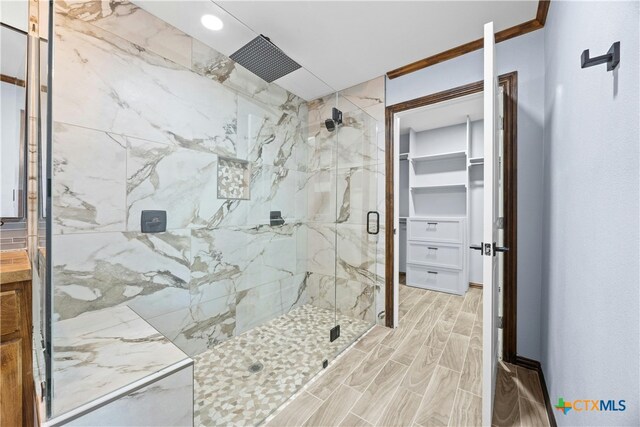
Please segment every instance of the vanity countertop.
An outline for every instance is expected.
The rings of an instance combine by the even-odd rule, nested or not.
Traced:
[[[0,252],[0,284],[5,284],[24,281],[31,280],[31,267],[28,255],[26,250],[13,250]]]

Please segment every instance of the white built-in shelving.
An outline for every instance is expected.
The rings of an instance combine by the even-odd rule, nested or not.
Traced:
[[[466,188],[467,184],[465,183],[453,183],[449,184],[432,185],[414,186],[410,187],[412,191],[425,191],[433,190],[456,189],[462,189]]]
[[[466,292],[470,279],[471,261],[468,246],[479,239],[471,234],[472,226],[477,235],[478,225],[482,223],[482,184],[484,164],[481,121],[472,123],[468,117],[465,121],[449,126],[418,132],[409,130],[409,152],[401,154],[401,159],[409,159],[409,178],[408,217],[402,219],[407,222],[406,253],[407,285],[460,294]],[[446,234],[459,230],[455,236]],[[482,282],[477,277],[470,281]]]
[[[449,152],[433,154],[429,155],[417,156],[410,157],[410,161],[414,162],[435,161],[442,160],[460,158],[466,158],[466,151],[456,151],[454,152]]]

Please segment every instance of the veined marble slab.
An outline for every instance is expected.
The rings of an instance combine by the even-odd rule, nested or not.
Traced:
[[[306,123],[307,113],[305,104],[295,103],[275,106],[265,105],[254,99],[239,94],[238,99],[238,118],[237,125],[238,147],[246,148],[246,152],[238,151],[238,157],[243,158],[243,154],[250,161],[262,164],[285,167],[289,169],[306,170],[307,149],[306,144]]]
[[[235,291],[239,292],[267,283],[306,273],[306,265],[300,262],[296,248],[301,244],[306,249],[306,231],[302,224],[292,223],[277,227],[266,226],[244,227],[227,227],[210,230],[201,229],[192,231],[193,262],[191,268],[193,277],[190,288],[191,294],[202,301],[208,299],[201,294],[207,294],[213,297],[221,296]]]
[[[364,225],[323,223],[307,223],[308,233],[308,258],[307,265],[308,271],[325,275],[337,275],[337,277],[371,284],[375,283],[377,255],[379,251],[383,251],[383,247],[379,246],[377,236],[368,234]]]
[[[310,171],[316,171],[322,169],[331,169],[368,166],[378,164],[378,156],[377,125],[375,120],[363,111],[353,106],[351,111],[343,112],[343,124],[331,133],[325,127],[324,120],[331,117],[331,109],[336,102],[311,101],[309,108],[308,141],[308,166]]]
[[[364,111],[380,123],[384,123],[385,91],[385,77],[381,76],[341,91],[340,94],[344,97],[351,103]]]
[[[262,324],[283,314],[281,290],[279,281],[275,281],[242,291],[237,293],[237,333],[240,334]]]
[[[275,83],[268,83],[219,52],[194,38],[192,50],[192,69],[196,72],[248,97],[259,102],[266,107],[300,115],[302,124],[306,121],[306,101],[290,93]]]
[[[367,284],[371,284],[375,283],[377,253],[384,248],[378,246],[378,242],[377,235],[368,234],[366,227],[362,225],[342,224],[337,224],[336,228],[337,232],[337,260],[336,273],[337,277],[363,282]]]
[[[69,426],[77,426],[96,427],[101,426],[108,427],[117,426],[121,427],[160,426],[193,427],[194,367],[191,365],[126,395],[68,423]]]
[[[277,166],[254,164],[252,171],[251,194],[250,200],[239,202],[246,207],[247,215],[243,223],[233,222],[239,225],[265,225],[270,223],[270,211],[279,211],[287,223],[303,221],[306,217],[307,207],[307,173]]]
[[[125,305],[121,305],[107,308],[101,311],[87,311],[73,318],[54,322],[52,324],[52,333],[55,338],[59,337],[70,340],[76,337],[90,334],[119,325],[137,320],[141,317],[131,309]]]
[[[352,112],[343,114],[343,123],[342,127],[338,129],[337,152],[336,168],[355,167],[359,167],[378,164],[378,150],[376,136],[376,123],[373,118],[361,110],[356,110]]]
[[[54,234],[93,231],[125,231],[126,211],[124,194],[126,190],[126,177],[125,173],[127,140],[122,136],[55,122],[53,134],[53,190]]]
[[[332,276],[314,273],[310,273],[307,279],[307,284],[308,300],[311,305],[322,308],[332,310],[336,310],[338,314],[371,322],[375,322],[375,288],[373,285],[357,281],[344,279],[340,278],[336,279]]]
[[[217,198],[217,155],[206,153],[169,144],[164,144],[138,139],[128,138],[127,172],[127,221],[129,230],[139,232],[141,211],[149,209],[167,210],[167,229],[202,227],[213,221],[220,216],[220,211],[225,201]]]
[[[236,297],[237,305],[236,319],[237,325],[236,336],[249,330],[264,324],[274,318],[287,313],[294,308],[304,305],[308,301],[306,274],[300,274],[295,276],[283,279],[239,292]]]
[[[112,33],[80,20],[72,19],[59,12],[56,16],[56,36],[61,42],[57,43],[55,52],[56,88],[54,95],[56,121],[154,141],[169,143],[199,151],[235,157],[237,99],[236,94],[217,83]]]
[[[283,313],[285,314],[296,308],[300,307],[308,303],[309,298],[308,291],[308,283],[307,283],[309,274],[305,273],[304,275],[299,275],[286,279],[280,280],[281,293],[282,297]]]
[[[162,369],[188,359],[185,354],[146,322],[129,309],[122,307],[117,307],[111,310],[103,310],[98,314],[81,316],[55,323],[53,331],[53,414],[59,415],[152,374]],[[115,324],[113,319],[121,319],[125,322]]]
[[[148,318],[148,322],[172,342],[186,353],[192,356],[216,345],[234,336],[236,329],[236,299],[235,294],[234,294],[195,304],[186,305],[175,311]]]
[[[336,221],[336,171],[328,168],[310,172],[307,176],[306,188],[307,198],[307,217],[309,222],[323,222],[330,223]]]
[[[128,233],[105,233],[73,234],[54,236],[52,260],[54,280],[54,308],[56,319],[67,319],[88,311],[93,311],[123,304],[130,304],[144,316],[161,314],[189,305],[190,257],[190,230],[175,230],[169,232],[154,234]]]
[[[380,172],[378,164],[360,167],[353,167],[345,169],[339,169],[337,172],[337,199],[338,203],[337,222],[365,226],[367,223],[367,213],[378,206],[378,176]],[[382,215],[380,218],[381,223],[385,220]]]
[[[98,1],[92,0],[58,0],[55,2],[57,12],[72,18],[86,22],[113,33],[147,50],[154,52],[187,68],[191,67],[191,37],[174,27],[154,16],[130,2],[125,0],[102,0]]]
[[[335,275],[336,253],[336,223],[309,223],[306,225],[308,234],[307,241],[307,250],[308,254],[307,261],[307,268],[309,272],[318,273],[325,275]]]

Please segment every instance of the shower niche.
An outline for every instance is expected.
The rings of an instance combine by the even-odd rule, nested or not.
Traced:
[[[218,157],[217,182],[217,195],[218,199],[227,199],[250,200],[251,167],[249,161],[233,158]]]

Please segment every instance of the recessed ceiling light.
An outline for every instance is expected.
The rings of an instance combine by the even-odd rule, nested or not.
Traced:
[[[221,19],[214,15],[207,14],[202,16],[201,21],[202,25],[208,29],[215,31],[218,31],[222,29],[224,25]]]

